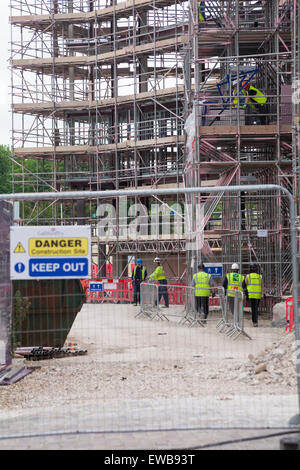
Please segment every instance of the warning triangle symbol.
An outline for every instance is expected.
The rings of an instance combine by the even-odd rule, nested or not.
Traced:
[[[21,243],[19,242],[17,246],[14,251],[14,253],[25,253],[25,250]]]

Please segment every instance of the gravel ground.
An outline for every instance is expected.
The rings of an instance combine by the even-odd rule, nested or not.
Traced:
[[[278,411],[278,417],[282,414],[286,418],[285,401],[290,396],[292,401],[297,396],[294,334],[287,334],[284,329],[272,327],[269,320],[260,320],[260,327],[253,329],[249,320],[245,320],[245,329],[252,339],[242,336],[234,340],[218,332],[216,328],[217,317],[213,312],[206,328],[182,326],[178,321],[183,312],[179,307],[168,310],[170,321],[158,321],[140,317],[136,318],[137,309],[132,306],[108,305],[85,305],[78,315],[66,341],[76,343],[77,347],[88,351],[87,355],[31,362],[16,357],[13,361],[34,368],[33,372],[15,384],[0,387],[0,420],[9,420],[10,433],[14,433],[16,420],[20,423],[20,417],[32,416],[39,410],[43,417],[50,416],[52,411],[64,410],[64,430],[72,418],[72,426],[76,428],[76,407],[81,404],[96,404],[97,413],[102,405],[100,415],[104,413],[104,407],[110,405],[115,412],[114,420],[124,405],[135,402],[138,412],[142,402],[150,408],[149,423],[154,422],[154,408],[170,401],[191,404],[212,397],[215,403],[221,406],[224,414],[228,403],[232,407],[230,413],[238,415],[239,400],[248,399],[251,407],[251,397],[276,397],[282,407]],[[216,427],[218,422],[217,408],[208,412],[204,422]],[[256,410],[257,420],[268,402],[267,398]],[[235,416],[226,416],[227,423],[234,423]],[[186,421],[188,427],[192,421],[187,416]],[[168,427],[168,423],[161,422],[161,427]],[[295,412],[293,405],[288,414]],[[199,416],[199,425],[204,423]],[[135,425],[140,423],[137,418]],[[258,400],[253,408],[257,407]]]

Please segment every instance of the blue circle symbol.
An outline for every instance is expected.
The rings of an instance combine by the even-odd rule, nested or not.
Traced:
[[[25,266],[24,264],[19,262],[20,263],[16,263],[14,267],[15,271],[18,273],[23,273],[25,270]]]

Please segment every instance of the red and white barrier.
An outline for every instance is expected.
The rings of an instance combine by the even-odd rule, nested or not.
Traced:
[[[118,279],[110,278],[98,278],[100,279],[81,280],[86,296],[86,302],[91,303],[95,302],[99,303],[110,302],[121,302],[129,303],[133,302],[133,290],[131,278]],[[169,305],[185,305],[186,301],[186,285],[183,283],[173,283],[167,285],[169,297]],[[219,297],[214,298],[210,297],[209,302],[210,306],[219,305]]]
[[[87,281],[86,290],[86,301],[89,303],[95,302],[99,303],[108,302],[133,302],[133,297],[131,281],[130,279],[114,279],[102,278],[100,279],[92,279]]]
[[[286,300],[286,322],[288,323],[285,328],[285,331],[292,331],[292,330],[294,326],[294,306],[293,297],[288,297]],[[300,302],[300,297],[298,299]]]

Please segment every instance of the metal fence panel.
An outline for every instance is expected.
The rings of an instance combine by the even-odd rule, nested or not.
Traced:
[[[205,327],[195,308],[195,293],[191,286],[167,286],[170,304],[168,309],[163,309],[164,300],[159,301],[159,286],[146,282],[141,285],[141,310],[126,301],[91,303],[86,301],[86,296],[79,292],[80,302],[75,304],[76,314],[68,326],[60,321],[54,325],[51,321],[53,295],[60,298],[54,309],[62,316],[61,305],[69,315],[74,305],[74,285],[51,293],[50,285],[40,285],[40,291],[22,293],[22,299],[40,305],[42,322],[37,325],[29,322],[25,337],[30,333],[38,333],[36,344],[19,345],[13,358],[15,364],[22,360],[34,370],[31,374],[18,382],[1,388],[0,437],[93,432],[97,433],[196,429],[269,428],[290,428],[290,417],[298,413],[298,401],[296,365],[289,353],[288,342],[295,345],[285,328],[273,328],[268,320],[260,319],[262,327],[251,331],[252,342],[241,331],[247,332],[251,325],[251,317],[243,309],[242,295],[238,296],[232,318],[229,313],[228,302],[221,288],[215,288],[218,305],[212,305]],[[218,326],[221,320],[236,327],[237,335],[234,342],[228,335],[219,335]],[[64,333],[60,345],[53,343],[54,332]],[[276,343],[276,361],[268,355]],[[191,328],[196,320],[201,328]],[[286,379],[287,370],[294,370]],[[41,342],[42,334],[48,341]],[[2,281],[8,281],[3,274]],[[23,326],[17,332],[22,334]]]

